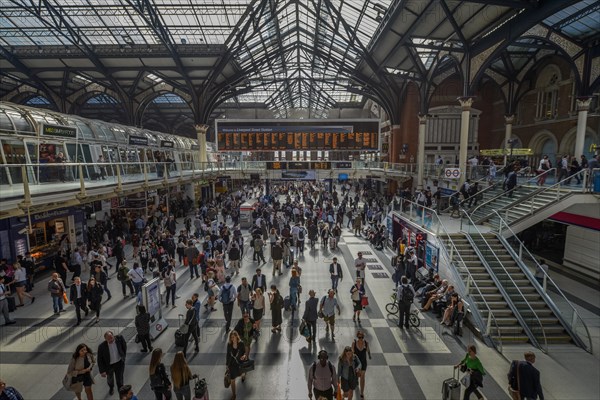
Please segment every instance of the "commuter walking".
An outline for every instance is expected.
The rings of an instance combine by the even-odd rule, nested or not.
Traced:
[[[308,327],[309,332],[309,336],[307,339],[308,342],[316,343],[316,324],[318,317],[318,306],[319,300],[314,296],[316,295],[315,291],[311,289],[309,292],[309,299],[305,303],[305,308],[304,313],[302,319],[304,319]]]
[[[7,295],[8,291],[5,285],[4,286],[5,276],[0,276],[0,311],[4,317],[4,325],[2,326],[14,324],[17,322],[10,318],[8,303]],[[58,278],[58,274],[57,275]]]
[[[95,383],[91,373],[96,363],[92,350],[84,343],[78,345],[71,359],[67,370],[67,374],[71,379],[71,386],[78,400],[82,399],[81,393],[85,390],[86,396],[88,400],[94,400],[92,385]]]
[[[409,327],[410,308],[411,308],[415,295],[415,291],[412,285],[408,283],[408,279],[406,276],[402,276],[401,281],[401,285],[398,286],[396,299],[397,298],[399,310],[399,315],[398,326],[402,329],[403,327],[408,329]]]
[[[341,315],[341,310],[335,297],[335,291],[332,289],[330,289],[327,295],[322,298],[319,311],[322,312],[324,320],[326,324],[326,336],[328,336],[331,327],[331,334],[333,340],[335,337],[334,329],[335,327],[335,310],[337,309],[339,315]]]
[[[103,378],[107,378],[107,383],[109,387],[109,395],[113,396],[114,392],[115,379],[118,388],[123,387],[123,381],[127,349],[127,345],[124,339],[121,335],[116,335],[111,331],[107,331],[104,335],[104,341],[99,345],[97,353],[98,368],[100,373]]]
[[[153,350],[150,337],[150,314],[146,310],[145,306],[139,304],[138,309],[138,313],[135,318],[135,325],[137,333],[137,337],[139,342],[142,346],[141,352],[145,353]]]
[[[307,373],[308,377],[308,395],[309,399],[313,399],[313,394],[316,400],[323,400],[321,399],[333,400],[334,396],[334,391],[337,390],[338,384],[338,376],[334,366],[328,359],[328,354],[326,350],[321,350],[318,354],[318,362],[314,362],[309,368]]]
[[[179,351],[175,355],[173,362],[170,368],[171,374],[171,378],[175,395],[177,400],[192,400],[190,384],[191,380],[195,378],[190,369],[183,352]]]
[[[264,314],[265,304],[265,297],[261,289],[258,287],[252,296],[252,305],[253,303],[252,312],[252,318],[254,319],[256,326],[256,330],[260,335],[261,322]]]
[[[162,276],[164,284],[166,289],[165,297],[165,301],[167,308],[169,305],[169,298],[171,298],[172,309],[176,307],[175,303],[176,293],[176,274],[173,265],[169,264],[167,268],[163,272]]]
[[[226,323],[225,328],[225,333],[229,333],[231,322],[234,304],[237,296],[235,287],[231,283],[231,277],[226,275],[225,282],[221,288],[219,296],[219,300],[223,306],[223,310]]]
[[[300,283],[300,279],[297,268],[292,268],[291,273],[291,277],[289,281],[289,285],[290,301],[292,312],[294,312],[297,308],[299,300],[299,291],[301,287]]]
[[[48,290],[50,293],[53,305],[54,315],[59,315],[63,310],[63,295],[66,291],[65,286],[62,280],[57,273],[52,273],[51,279],[48,283]]]
[[[281,332],[282,316],[283,303],[283,299],[276,285],[272,284],[270,288],[269,297],[270,306],[272,315],[272,328],[271,330],[274,334],[276,331]]]
[[[369,360],[371,359],[371,354],[369,344],[365,338],[365,334],[362,330],[358,330],[356,334],[356,338],[353,342],[352,347],[353,352],[357,356],[360,361],[359,381],[360,385],[360,393],[361,399],[364,399],[365,383],[366,374],[367,366],[367,355]]]
[[[350,291],[351,295],[351,299],[353,303],[353,322],[358,322],[359,326],[361,324],[360,315],[363,308],[362,303],[362,299],[365,294],[365,289],[360,278],[357,278],[354,285],[351,287]]]
[[[76,313],[77,319],[76,326],[80,325],[81,321],[81,311],[82,309],[87,317],[89,310],[87,304],[88,296],[87,285],[82,284],[80,277],[75,277],[74,284],[70,286],[70,303],[74,305]]]
[[[361,365],[360,361],[350,346],[346,346],[339,357],[337,369],[338,379],[340,382],[340,386],[343,393],[343,397],[352,400],[354,392],[358,384],[358,378],[360,373]]]
[[[103,288],[93,277],[88,280],[87,287],[87,293],[89,304],[89,308],[93,311],[95,311],[96,316],[95,323],[98,323],[101,309],[102,302]]]
[[[333,257],[332,262],[329,267],[330,279],[331,279],[332,287],[331,287],[337,294],[337,289],[339,281],[343,280],[343,274],[341,266],[337,261],[337,257]]]
[[[530,351],[524,352],[524,361],[512,361],[508,376],[510,388],[514,391],[519,393],[522,400],[535,400],[537,399],[544,400],[543,390],[542,389],[540,379],[540,371],[535,368],[534,365],[536,358],[535,354]]]
[[[229,335],[229,340],[227,345],[226,364],[227,372],[229,375],[231,382],[232,400],[236,400],[236,379],[240,376],[242,376],[242,382],[245,382],[245,376],[243,376],[240,370],[240,363],[247,359],[244,346],[237,331],[233,330]]]
[[[477,356],[476,347],[472,344],[467,347],[467,353],[462,361],[454,366],[455,369],[461,367],[466,373],[470,374],[469,385],[466,387],[463,400],[469,400],[472,393],[476,395],[478,400],[484,399],[478,388],[483,386],[483,377],[486,373],[481,362]]]
[[[127,292],[126,290],[128,287],[131,298],[135,296],[135,290],[131,278],[129,274],[129,269],[127,265],[127,261],[124,259],[117,271],[117,279],[121,282],[123,298],[127,298]],[[142,274],[143,276],[143,271]]]
[[[242,277],[242,283],[238,286],[237,291],[237,303],[239,308],[242,313],[250,310],[249,306],[252,293],[252,289],[248,283],[246,277]]]
[[[189,341],[190,335],[194,338],[195,346],[195,352],[199,352],[198,320],[196,318],[196,312],[193,306],[193,299],[187,299],[185,305],[186,309],[187,309],[185,318],[184,325],[187,325],[187,331],[186,335],[185,344],[183,350],[184,355],[187,354],[187,348]]]
[[[172,397],[171,389],[172,385],[163,362],[162,364],[163,353],[161,348],[157,348],[153,350],[149,368],[150,383],[152,391],[154,392],[156,400],[170,400]]]

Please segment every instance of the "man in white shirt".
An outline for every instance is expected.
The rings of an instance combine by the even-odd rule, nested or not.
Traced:
[[[364,285],[366,286],[365,278],[366,260],[361,257],[363,256],[362,252],[358,252],[357,256],[359,257],[355,259],[355,261],[356,277],[361,279]]]
[[[341,265],[337,262],[337,258],[335,256],[332,260],[333,262],[331,263],[329,268],[330,276],[332,284],[332,289],[337,293],[338,282],[343,279],[343,275]]]

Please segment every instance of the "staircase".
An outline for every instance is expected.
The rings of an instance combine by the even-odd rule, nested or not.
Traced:
[[[495,254],[495,257],[486,257],[486,262],[500,281],[509,281],[508,273],[518,287],[518,289],[511,285],[506,285],[505,289],[512,302],[526,321],[532,319],[536,316],[541,323],[545,334],[545,338],[548,344],[568,343],[572,342],[572,338],[562,325],[554,313],[548,306],[529,279],[517,264],[511,255],[500,240],[493,234],[482,234],[487,244],[485,244],[483,239],[477,236],[472,236],[473,241],[479,248],[483,248],[489,245]],[[499,260],[502,265],[499,265]]]
[[[515,190],[513,192],[513,196],[512,198],[505,195],[501,184],[497,184],[490,192],[486,199],[485,192],[483,202],[479,202],[477,207],[470,211],[471,218],[478,224],[481,224],[492,217],[492,210],[502,210],[514,204],[519,204],[529,197],[535,192],[541,190],[535,186],[520,186]],[[528,209],[523,215],[527,214],[530,210]],[[548,202],[551,202],[553,199],[548,198]],[[540,204],[544,201],[540,200]],[[547,203],[542,204],[546,205]]]
[[[463,234],[458,233],[449,235],[453,242],[472,278],[479,289],[479,293],[471,293],[471,296],[483,318],[488,319],[488,306],[493,314],[503,343],[524,343],[529,341],[529,338],[491,277],[466,237]],[[465,281],[467,273],[459,270],[458,272]],[[449,246],[449,242],[442,237],[445,246]],[[494,339],[499,339],[493,332],[491,334]],[[487,302],[487,307],[483,306]]]

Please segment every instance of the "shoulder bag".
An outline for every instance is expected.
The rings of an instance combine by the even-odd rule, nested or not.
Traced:
[[[516,370],[517,389],[513,389],[510,383],[509,382],[508,390],[512,400],[521,400],[520,389],[520,381],[519,370],[520,362],[517,361]]]

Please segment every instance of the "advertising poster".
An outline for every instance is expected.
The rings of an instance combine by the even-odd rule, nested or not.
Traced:
[[[435,246],[429,242],[427,240],[426,245],[426,254],[425,259],[427,267],[427,268],[432,269],[436,272],[438,272],[439,262],[439,249]]]

